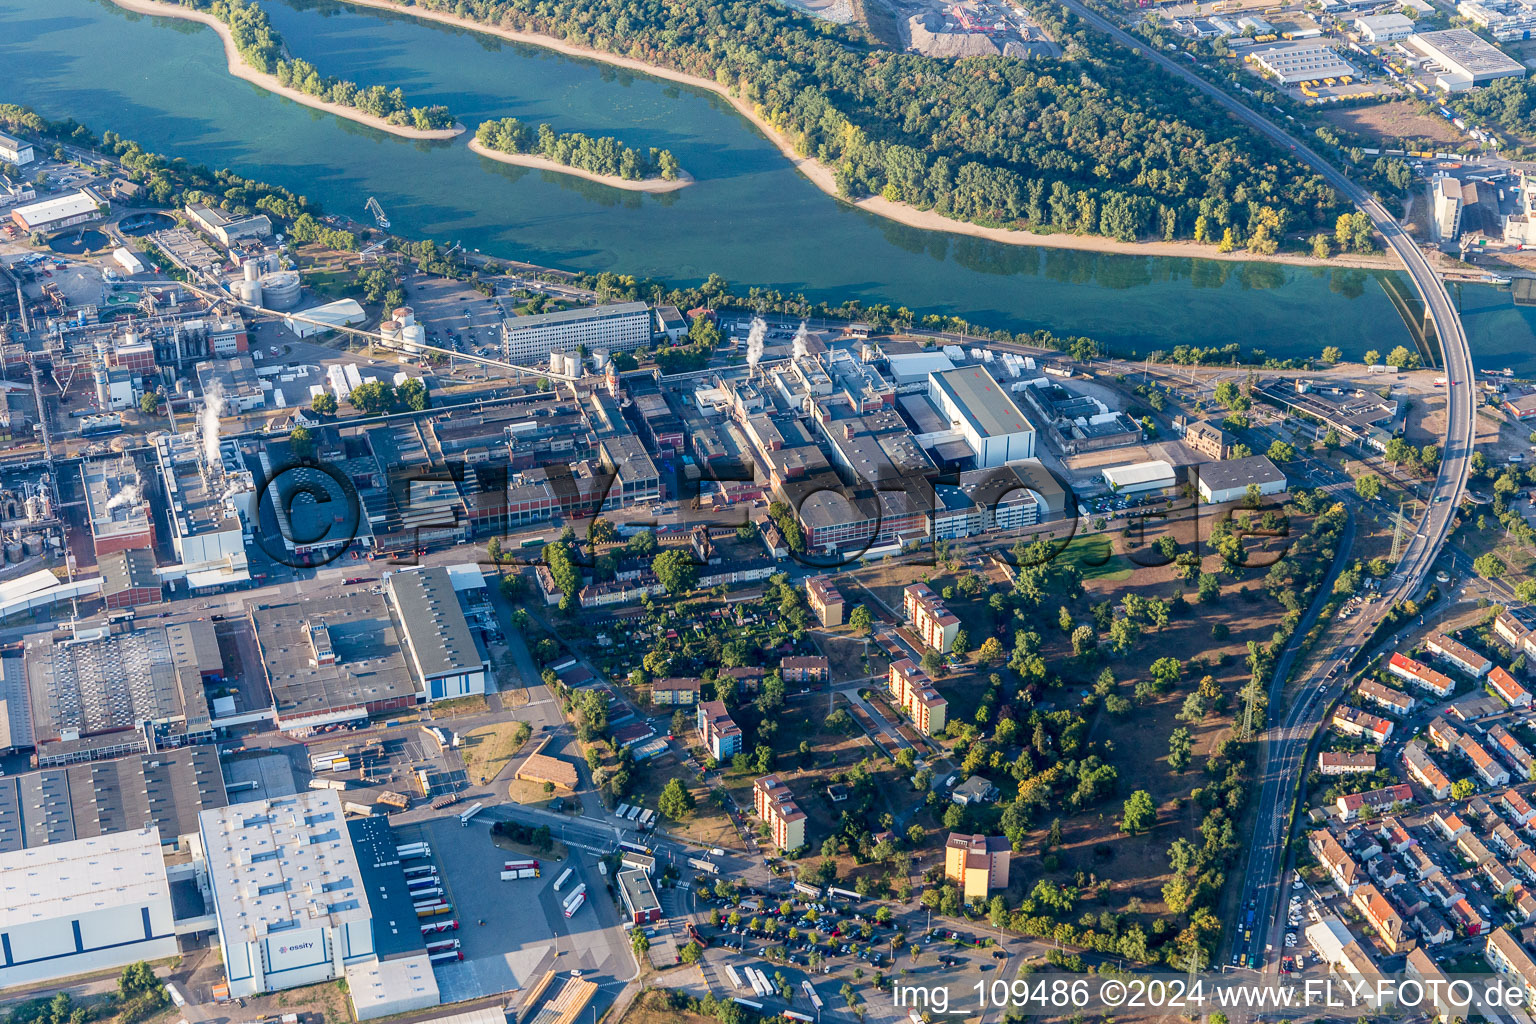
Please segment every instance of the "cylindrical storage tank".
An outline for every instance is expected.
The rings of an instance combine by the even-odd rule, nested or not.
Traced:
[[[565,371],[566,375],[574,378],[581,376],[581,364],[579,356],[572,354],[568,354],[564,357],[565,361]]]
[[[267,308],[281,311],[294,308],[300,300],[301,282],[299,274],[291,270],[279,270],[262,276],[260,283]]]
[[[564,359],[563,354],[553,351],[550,355],[550,369],[552,373],[560,374],[564,372]]]
[[[23,554],[23,547],[19,542],[13,541],[7,541],[4,546],[4,550],[5,560],[10,563],[15,563],[21,561]]]
[[[253,260],[247,260],[243,266],[243,280],[246,282],[257,282],[259,274],[259,268]]]
[[[401,339],[404,350],[409,353],[416,354],[422,352],[425,341],[425,329],[419,324],[411,323],[403,327],[401,334]]]
[[[28,534],[23,539],[23,547],[27,556],[35,556],[41,554],[43,547],[43,539],[41,535],[37,534]]]
[[[598,349],[593,351],[592,356],[594,370],[601,372],[605,368],[608,362],[608,353],[606,350]]]
[[[392,319],[383,321],[380,325],[380,332],[382,339],[386,342],[398,342],[401,335],[401,324],[397,321]]]
[[[239,283],[239,295],[242,301],[252,306],[262,306],[264,297],[262,287],[259,281],[250,280]]]
[[[414,318],[414,313],[412,307],[405,306],[395,308],[391,313],[392,319],[398,321],[402,327],[408,326],[415,323]]]

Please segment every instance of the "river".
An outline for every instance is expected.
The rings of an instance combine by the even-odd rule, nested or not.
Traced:
[[[1407,334],[1382,285],[1388,274],[1347,269],[1104,254],[1014,246],[898,225],[831,200],[793,170],[773,146],[718,97],[701,91],[407,17],[321,0],[268,0],[264,5],[292,51],[332,75],[402,87],[412,103],[443,102],[468,126],[503,115],[671,150],[699,183],[666,196],[623,193],[563,175],[494,163],[471,154],[462,141],[430,144],[388,136],[274,96],[228,75],[215,34],[201,26],[129,14],[102,0],[0,0],[7,70],[0,98],[136,139],[147,147],[287,186],[337,212],[365,219],[364,203],[375,195],[401,234],[453,242],[497,256],[574,269],[609,270],[685,283],[717,272],[743,291],[750,285],[962,316],[978,324],[1091,335],[1123,352],[1235,342],[1278,356],[1308,355],[1335,344],[1350,357],[1407,343]],[[1460,297],[1478,363],[1536,374],[1536,310],[1514,306],[1507,290],[1463,285]]]

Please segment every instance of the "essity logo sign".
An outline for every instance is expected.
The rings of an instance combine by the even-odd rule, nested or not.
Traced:
[[[279,955],[285,955],[290,952],[297,952],[306,950],[314,947],[315,943],[311,941],[290,946],[279,946]]]

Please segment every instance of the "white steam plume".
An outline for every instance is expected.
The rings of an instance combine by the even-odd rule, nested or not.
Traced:
[[[793,339],[793,358],[798,359],[808,354],[807,340],[808,336],[808,332],[806,322],[802,321]]]
[[[760,317],[754,317],[751,322],[747,342],[747,362],[750,370],[755,368],[762,356],[764,349],[764,340],[766,332],[766,322]]]
[[[137,484],[127,484],[111,496],[105,507],[109,511],[125,505],[137,504],[141,498],[141,490]]]
[[[223,402],[222,385],[216,381],[206,390],[204,405],[199,418],[205,461],[210,470],[220,465],[219,445],[220,435],[220,419]]]

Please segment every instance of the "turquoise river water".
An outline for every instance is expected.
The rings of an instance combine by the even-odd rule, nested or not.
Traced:
[[[1382,285],[1387,275],[1354,270],[1092,253],[1018,246],[904,227],[841,204],[805,181],[751,125],[713,94],[482,35],[325,0],[270,0],[264,4],[294,54],[311,60],[326,74],[402,87],[413,102],[444,102],[471,128],[485,118],[508,116],[673,151],[698,184],[661,196],[622,192],[563,175],[494,163],[468,152],[463,138],[447,143],[417,142],[383,134],[282,99],[228,75],[216,34],[200,25],[130,14],[102,0],[0,0],[0,51],[6,56],[0,99],[123,134],[153,149],[285,185],[335,211],[363,219],[367,197],[377,196],[400,234],[461,243],[489,254],[574,269],[611,270],[683,282],[718,273],[740,287],[756,284],[836,300],[849,297],[959,315],[981,324],[1092,335],[1122,351],[1237,342],[1281,356],[1315,353],[1332,344],[1351,356],[1407,342],[1407,334]],[[1515,306],[1507,291],[1464,285],[1458,295],[1479,364],[1536,373],[1536,310]]]

